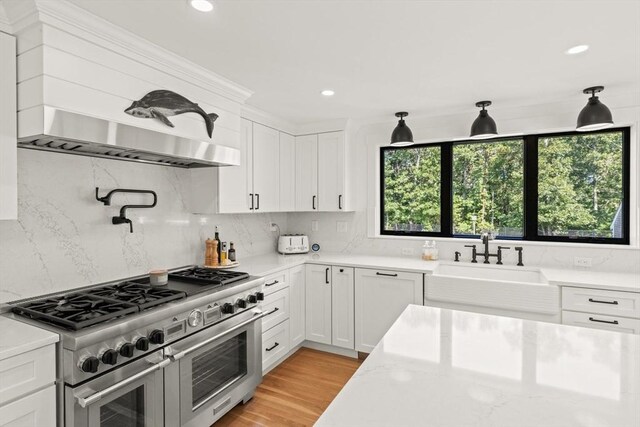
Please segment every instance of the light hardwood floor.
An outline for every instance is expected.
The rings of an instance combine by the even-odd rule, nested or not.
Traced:
[[[305,348],[301,348],[264,377],[252,400],[245,405],[238,405],[216,423],[214,427],[227,426],[311,426],[318,418],[361,364],[360,360]]]

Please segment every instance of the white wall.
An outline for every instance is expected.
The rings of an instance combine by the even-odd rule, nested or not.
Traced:
[[[413,251],[413,256],[418,256],[425,238],[382,237],[377,235],[379,177],[377,168],[379,147],[386,144],[396,121],[389,120],[383,123],[362,123],[349,132],[347,142],[352,161],[347,168],[354,182],[353,203],[356,212],[346,213],[312,213],[288,214],[289,232],[309,234],[311,241],[319,243],[324,251],[402,256],[402,249]],[[504,242],[504,246],[524,246],[524,264],[573,268],[574,256],[593,257],[593,268],[608,271],[624,271],[640,273],[640,251],[638,247],[639,185],[638,165],[639,161],[637,125],[640,121],[640,97],[634,93],[623,99],[608,99],[603,92],[602,101],[611,108],[617,125],[632,125],[631,154],[632,173],[631,178],[631,231],[632,246],[563,244],[544,244],[536,242]],[[565,101],[554,105],[491,109],[491,115],[495,119],[502,134],[570,130],[574,129],[576,117],[583,105]],[[468,137],[469,127],[477,113],[436,117],[408,117],[407,122],[413,132],[416,142],[431,142]],[[453,259],[455,251],[462,251],[464,259],[470,259],[469,249],[462,246],[471,243],[480,243],[479,240],[438,239],[442,259]],[[345,221],[349,227],[347,233],[337,233],[338,221]],[[515,251],[507,251],[505,263],[515,263]],[[317,232],[312,231],[311,224],[316,219],[319,227]]]
[[[213,236],[215,225],[220,225],[222,241],[234,241],[239,259],[249,256],[273,251],[276,235],[269,230],[269,223],[274,222],[286,229],[286,214],[224,215],[196,216],[189,213],[190,175],[186,169],[20,149],[18,153],[19,221],[0,221],[0,303],[9,301],[147,273],[152,268],[170,268],[202,262],[204,257],[204,239]],[[126,203],[146,202],[149,198],[142,196],[115,194],[110,208],[95,200],[95,187],[100,187],[100,196],[115,188],[151,189],[158,193],[158,205],[151,209],[131,209],[126,213],[134,222],[134,234],[129,233],[127,225],[111,225],[111,217],[118,214],[121,206]]]

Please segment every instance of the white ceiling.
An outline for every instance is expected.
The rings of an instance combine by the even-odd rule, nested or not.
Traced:
[[[426,115],[474,110],[475,100],[491,99],[496,107],[531,105],[583,97],[581,90],[585,87],[600,84],[607,86],[601,98],[640,90],[640,0],[614,1],[506,1],[258,0],[215,0],[215,13],[200,13],[191,8],[185,0],[71,0],[81,7],[185,57],[254,91],[249,104],[299,124],[333,119],[392,116],[398,109]],[[578,44],[589,44],[590,50],[574,57],[565,55],[565,49]],[[336,95],[330,98],[321,97],[320,90],[334,88]]]

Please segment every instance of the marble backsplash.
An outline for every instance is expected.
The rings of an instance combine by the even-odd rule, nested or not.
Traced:
[[[151,269],[161,267],[169,268],[203,262],[204,240],[213,235],[215,226],[219,224],[223,241],[234,241],[239,258],[274,251],[276,233],[270,231],[270,223],[275,222],[286,230],[287,214],[195,215],[189,214],[190,174],[188,170],[162,166],[20,149],[18,153],[19,221],[0,221],[0,303],[146,273]],[[151,189],[158,193],[158,205],[151,209],[130,209],[127,214],[133,221],[134,233],[130,233],[127,225],[111,225],[111,217],[117,215],[122,204],[145,203],[152,198],[142,195],[114,194],[111,206],[105,206],[95,199],[95,187],[100,187],[100,196],[115,188]]]

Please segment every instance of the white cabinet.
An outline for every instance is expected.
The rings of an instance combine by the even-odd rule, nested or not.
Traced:
[[[306,303],[305,298],[305,267],[302,265],[290,269],[289,278],[289,297],[290,307],[289,311],[290,327],[290,347],[292,348],[301,343],[305,340],[305,307]]]
[[[279,210],[283,212],[290,212],[295,211],[295,137],[285,133],[279,132],[279,194],[279,201],[280,203]]]
[[[280,174],[279,167],[279,131],[253,122],[253,191],[254,203],[252,207],[255,212],[274,212],[279,210],[279,178]]]
[[[354,268],[338,267],[332,267],[331,283],[332,331],[332,345],[349,349],[354,349]]]
[[[14,37],[0,32],[0,95],[0,142],[0,220],[17,219],[17,116],[16,93],[16,41]]]
[[[319,134],[318,137],[318,207],[320,211],[340,211],[345,210],[345,204],[347,200],[345,196],[346,191],[345,178],[345,150],[344,131]]]
[[[344,131],[340,131],[296,137],[296,198],[295,202],[296,211],[340,211],[347,210],[347,191],[345,167],[346,163],[345,136]]]
[[[46,388],[0,407],[0,427],[25,427],[29,426],[46,427],[52,427],[56,426],[56,394],[55,385],[52,384]]]
[[[306,265],[306,305],[306,339],[310,341],[326,344],[331,344],[332,340],[331,327],[332,329],[331,308],[332,299],[331,296],[331,267],[324,265]]]
[[[306,265],[306,340],[350,349],[354,349],[354,269],[345,267],[321,265]]]
[[[241,164],[237,166],[191,169],[192,187],[191,204],[193,213],[207,214],[218,213],[237,213],[291,211],[295,210],[295,142],[292,136],[260,124],[242,118],[239,148],[241,155]]]
[[[423,294],[423,274],[381,270],[364,269],[358,268],[355,272],[355,350],[363,352],[371,352],[408,304],[422,304]]]
[[[318,208],[318,135],[305,135],[307,136],[296,137],[295,156],[295,178],[296,182],[295,193],[295,207],[296,211],[316,211]]]

